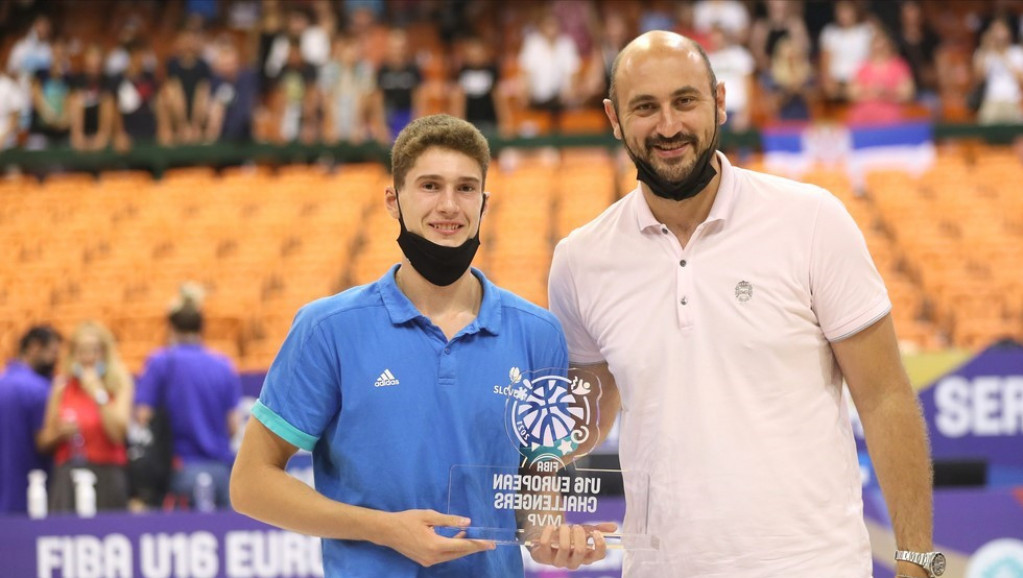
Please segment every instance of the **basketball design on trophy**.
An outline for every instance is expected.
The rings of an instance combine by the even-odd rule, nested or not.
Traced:
[[[595,425],[591,383],[578,378],[571,379],[555,374],[544,374],[531,378],[523,378],[517,367],[508,372],[514,389],[508,401],[509,424],[513,433],[512,437],[530,465],[542,461],[554,460],[564,465],[562,458],[590,438]]]

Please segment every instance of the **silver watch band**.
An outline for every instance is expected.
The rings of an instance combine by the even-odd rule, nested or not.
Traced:
[[[930,568],[930,563],[933,553],[923,553],[908,551],[897,550],[895,554],[895,561],[906,561],[921,567],[927,571],[929,575],[933,575]]]

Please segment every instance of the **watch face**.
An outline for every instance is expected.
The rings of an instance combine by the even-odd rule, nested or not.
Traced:
[[[944,573],[946,565],[946,561],[945,556],[941,553],[936,553],[932,561],[931,566],[931,571],[934,576],[940,576]]]

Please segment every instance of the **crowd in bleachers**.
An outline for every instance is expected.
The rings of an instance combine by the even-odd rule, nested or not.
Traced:
[[[860,122],[885,122],[913,114],[957,120],[976,112],[980,123],[1018,122],[1023,68],[1018,1],[971,2],[902,0],[752,0],[642,1],[558,0],[547,2],[221,0],[135,3],[97,0],[89,3],[38,0],[0,9],[0,23],[9,41],[0,46],[5,65],[0,81],[0,146],[36,149],[68,145],[79,150],[126,149],[137,143],[182,144],[228,141],[300,142],[389,141],[412,117],[446,111],[466,118],[492,134],[527,135],[546,130],[604,130],[601,109],[614,56],[636,33],[667,28],[690,36],[704,47],[719,78],[726,82],[730,129],[740,130],[779,120],[803,120],[824,115]]]

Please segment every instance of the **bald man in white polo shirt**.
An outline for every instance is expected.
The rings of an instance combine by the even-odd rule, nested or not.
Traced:
[[[863,518],[858,462],[842,391],[843,376],[860,413],[873,462],[892,517],[899,552],[894,574],[912,577],[941,575],[943,557],[932,551],[931,465],[922,416],[899,356],[885,287],[858,229],[841,203],[824,189],[735,167],[717,150],[719,126],[725,121],[725,88],[717,83],[701,49],[687,38],[668,32],[652,32],[635,39],[617,58],[606,113],[638,170],[639,187],[557,245],[550,275],[550,305],[565,327],[572,362],[600,373],[604,388],[602,420],[621,411],[620,455],[623,469],[650,475],[650,532],[660,537],[661,552],[627,554],[624,577],[863,578],[872,575],[871,551]],[[624,532],[637,531],[634,513],[628,512]]]

